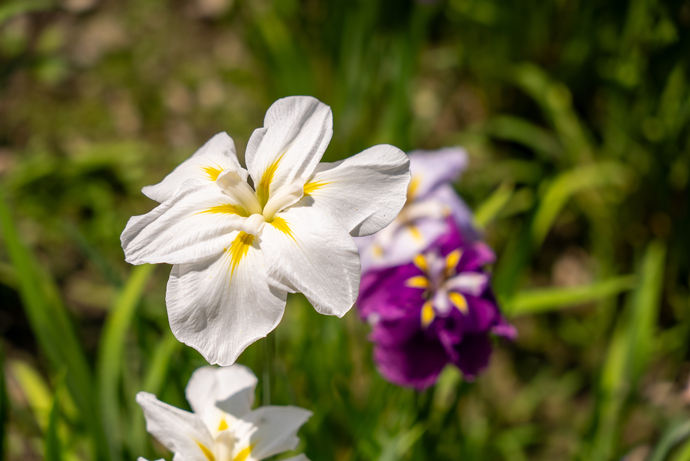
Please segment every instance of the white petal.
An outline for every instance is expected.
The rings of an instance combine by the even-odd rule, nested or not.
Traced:
[[[291,287],[305,295],[319,313],[341,317],[351,308],[357,298],[360,275],[359,255],[351,237],[341,224],[329,215],[308,207],[294,206],[279,214],[274,223],[267,223],[264,227],[261,239],[261,246],[266,259],[266,271],[269,279],[286,286]]]
[[[332,163],[322,163],[317,166],[314,173],[305,186],[305,194],[300,203],[309,204],[319,210],[329,213],[341,222],[353,236],[364,236],[377,232],[392,222],[405,204],[410,177],[408,157],[397,147],[379,144],[343,161]]]
[[[282,460],[283,461],[309,461],[309,459],[304,454],[300,454],[300,455]]]
[[[330,108],[313,97],[303,96],[294,96],[278,100],[268,109],[264,121],[264,128],[255,131],[249,141],[246,154],[247,166],[262,204],[265,205],[271,193],[283,186],[298,182],[303,183],[309,177],[320,160],[332,136],[332,114]]]
[[[137,461],[148,461],[148,460],[142,457],[139,457]],[[162,458],[158,460],[156,461],[166,461]]]
[[[242,365],[235,364],[228,367],[221,367],[207,366],[197,369],[192,375],[186,389],[186,396],[195,414],[199,416],[205,423],[212,435],[218,432],[223,425],[228,426],[234,422],[234,418],[239,418],[250,411],[254,401],[254,396],[257,379],[250,369]]]
[[[296,435],[299,429],[313,414],[309,411],[298,407],[288,406],[263,406],[244,416],[232,429],[233,433],[238,440],[233,451],[233,458],[242,451],[251,447],[251,454],[249,459],[261,460],[283,452],[295,449],[299,443],[299,439]]]
[[[242,234],[246,238],[248,234],[235,232],[230,235],[232,242],[228,249],[219,256],[193,264],[174,265],[166,290],[166,301],[171,328],[178,340],[199,351],[210,364],[231,365],[248,345],[265,336],[277,326],[283,314],[286,301],[286,293],[268,285],[264,271],[264,259],[255,237],[250,247],[240,243]],[[239,257],[246,250],[245,256]]]
[[[448,290],[457,290],[457,291],[475,296],[480,296],[488,284],[489,278],[487,274],[476,272],[461,272],[452,278],[446,281],[444,285]]]
[[[147,431],[151,434],[162,444],[171,451],[191,461],[209,461],[204,454],[204,448],[212,452],[214,441],[200,417],[172,406],[158,400],[155,395],[140,391],[135,399],[145,413]]]
[[[203,182],[214,182],[219,173],[225,170],[237,170],[246,180],[247,172],[240,165],[237,158],[234,142],[227,133],[222,132],[215,135],[190,157],[176,168],[158,184],[144,187],[142,191],[146,196],[160,203],[171,198],[183,185],[189,179],[196,179]]]
[[[171,264],[195,262],[221,252],[229,245],[228,234],[234,230],[241,228],[244,218],[233,212],[237,205],[213,183],[182,190],[171,199],[166,201],[145,215],[133,217],[128,223],[121,237],[122,246],[124,250],[127,262],[132,264],[153,263],[167,263]]]

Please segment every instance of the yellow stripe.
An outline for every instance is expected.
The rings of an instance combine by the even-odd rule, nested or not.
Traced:
[[[197,444],[204,454],[209,461],[215,461],[215,457],[211,451],[208,448],[198,441],[196,441]]]
[[[419,254],[414,257],[413,261],[416,267],[417,267],[424,272],[428,272],[428,266],[425,258],[423,254]]]
[[[236,205],[226,204],[215,206],[203,211],[202,213],[233,214],[245,217],[249,216],[247,212],[241,207]]]
[[[225,418],[222,418],[218,428],[217,430],[220,431],[228,429],[228,426],[226,421]]]
[[[408,201],[412,201],[416,197],[417,191],[418,188],[421,181],[421,177],[417,175],[413,175],[410,181],[407,194],[407,199]]]
[[[447,255],[445,260],[446,264],[446,273],[449,274],[454,272],[462,256],[462,249],[456,249]]]
[[[293,241],[297,242],[287,222],[282,217],[276,216],[270,224],[275,228],[290,237]]]
[[[422,327],[427,328],[434,319],[435,315],[433,307],[431,301],[426,301],[422,308],[421,315],[421,319]]]
[[[412,236],[417,242],[422,243],[424,241],[422,233],[420,231],[417,226],[413,225],[409,225],[408,227],[412,235]]]
[[[254,236],[241,231],[232,243],[228,251],[229,251],[231,258],[231,278],[243,257],[245,257],[254,240]]]
[[[251,454],[252,451],[257,442],[254,442],[254,443],[242,450],[237,454],[233,460],[234,461],[244,461],[248,459]]]
[[[429,286],[429,281],[426,277],[422,276],[416,276],[412,277],[406,281],[406,286],[416,288],[428,288]]]
[[[221,167],[217,168],[206,166],[202,166],[201,168],[209,177],[211,181],[216,181],[218,177],[223,170]]]
[[[468,304],[466,299],[461,293],[454,292],[449,293],[449,298],[452,303],[461,313],[466,314],[468,313]]]
[[[260,202],[262,209],[268,201],[270,193],[270,186],[276,171],[282,158],[285,154],[284,153],[279,157],[265,170],[263,174],[256,192]]]
[[[314,182],[308,182],[304,185],[303,192],[305,196],[309,195],[327,185],[331,183],[328,182],[318,181]]]

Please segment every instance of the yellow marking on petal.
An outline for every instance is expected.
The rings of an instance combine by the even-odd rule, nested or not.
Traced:
[[[421,177],[418,175],[413,175],[410,181],[407,194],[407,200],[410,201],[414,200],[416,196],[419,186],[421,182]]]
[[[412,235],[412,237],[420,243],[423,243],[423,236],[418,227],[414,225],[409,225],[408,227]]]
[[[426,277],[422,276],[415,276],[410,278],[405,282],[406,286],[414,288],[425,288],[425,289],[429,287],[429,281]]]
[[[215,457],[211,451],[204,445],[198,441],[196,441],[197,444],[204,454],[209,461],[215,461]]]
[[[270,186],[273,180],[273,178],[281,160],[286,153],[283,153],[265,170],[263,174],[258,187],[256,193],[259,199],[262,209],[268,201],[270,194]]]
[[[202,166],[201,168],[209,177],[211,181],[216,181],[218,177],[223,170],[222,168],[218,167],[218,168],[207,166]]]
[[[241,207],[236,205],[226,204],[215,206],[201,212],[202,213],[227,214],[233,214],[245,217],[247,217],[250,215]]]
[[[251,444],[247,447],[242,450],[237,454],[233,460],[234,461],[244,461],[248,459],[253,449],[258,442],[259,441],[255,441],[255,442]]]
[[[296,242],[294,235],[285,219],[277,215],[270,224],[275,228],[288,236],[294,241]]]
[[[231,278],[242,259],[246,256],[246,255],[254,240],[255,236],[241,231],[232,243],[228,251],[229,251],[231,259]]]
[[[372,246],[372,252],[374,256],[374,257],[379,258],[383,257],[384,253],[384,252],[383,248],[379,245],[376,245],[376,244]]]
[[[226,421],[225,418],[222,418],[218,428],[217,430],[220,431],[228,429],[228,426]]]
[[[461,293],[454,292],[449,293],[449,298],[451,302],[460,312],[464,314],[468,314],[468,304],[466,299]]]
[[[418,268],[424,272],[428,272],[428,265],[425,258],[423,254],[419,254],[414,257],[413,262],[417,268]]]
[[[322,181],[317,181],[315,182],[308,182],[304,185],[303,192],[305,196],[310,194],[316,191],[329,184],[331,183]]]
[[[449,274],[453,273],[462,256],[462,249],[456,249],[447,255],[445,260],[446,266],[446,273]]]
[[[426,301],[422,308],[421,315],[421,319],[422,327],[426,328],[434,320],[435,316],[434,310],[431,301]]]

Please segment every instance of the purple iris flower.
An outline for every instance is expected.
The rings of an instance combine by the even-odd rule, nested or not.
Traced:
[[[452,218],[448,218],[447,229],[428,249],[414,257],[412,263],[370,271],[362,277],[358,304],[361,316],[374,327],[370,338],[375,344],[374,359],[381,374],[395,384],[423,389],[434,384],[442,369],[450,362],[464,372],[465,379],[472,380],[488,363],[492,347],[490,334],[513,339],[516,335],[516,329],[502,318],[490,285],[490,276],[482,267],[494,261],[495,255],[489,246],[478,240],[464,236],[454,224]]]
[[[387,227],[375,234],[355,239],[361,258],[362,273],[375,269],[389,267],[410,262],[414,256],[426,248],[447,230],[447,217],[452,217],[452,221],[467,235],[477,236],[472,226],[472,215],[470,210],[453,189],[452,183],[457,180],[466,167],[468,159],[466,151],[458,146],[434,151],[414,151],[409,155],[411,176],[407,202],[395,220]]]

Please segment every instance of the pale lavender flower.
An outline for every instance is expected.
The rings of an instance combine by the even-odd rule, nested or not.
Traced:
[[[375,234],[355,239],[360,254],[363,275],[370,270],[388,267],[410,262],[413,257],[433,242],[448,229],[446,217],[452,217],[452,222],[468,236],[475,236],[476,232],[472,228],[472,218],[471,211],[453,189],[452,183],[457,180],[467,166],[467,155],[464,149],[457,147],[453,147],[432,151],[414,151],[409,155],[410,161],[411,178],[406,203],[399,215],[391,224]]]

